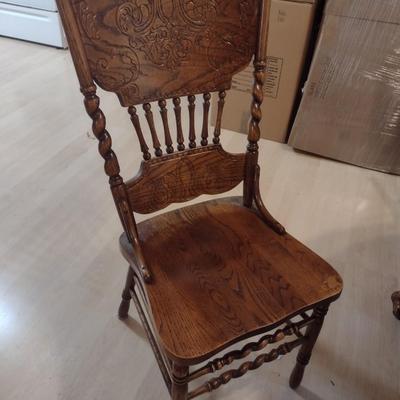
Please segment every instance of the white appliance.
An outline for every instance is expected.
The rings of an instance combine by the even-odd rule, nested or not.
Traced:
[[[0,0],[0,35],[31,41],[62,48],[66,48],[67,44],[55,0]]]

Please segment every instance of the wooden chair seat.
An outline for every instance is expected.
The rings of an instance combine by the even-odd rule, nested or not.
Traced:
[[[315,307],[320,302],[338,297],[342,289],[342,279],[331,266],[308,248],[288,234],[278,235],[262,221],[254,210],[223,200],[216,200],[187,207],[154,217],[137,225],[144,257],[153,277],[153,283],[146,285],[147,297],[154,321],[156,332],[165,351],[171,359],[185,365],[191,365],[203,361],[230,345],[245,338],[271,329],[292,316]],[[132,266],[132,248],[125,235],[121,236],[121,250]]]

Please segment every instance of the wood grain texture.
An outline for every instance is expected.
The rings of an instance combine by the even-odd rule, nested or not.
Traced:
[[[183,153],[177,153],[148,161],[144,161],[137,177],[126,183],[127,192],[133,211],[146,214],[154,212],[164,208],[170,204],[184,202],[203,194],[217,194],[225,192],[235,187],[243,180],[245,164],[245,154],[232,154],[225,152],[220,145],[212,145],[189,150]]]
[[[73,9],[84,44],[91,73],[97,84],[104,89],[117,93],[122,105],[127,106],[161,99],[226,89],[230,87],[232,75],[246,67],[255,51],[257,30],[258,0],[223,0],[217,1],[199,0],[195,2],[187,0],[142,0],[137,2],[112,0],[72,0]]]
[[[213,201],[183,208],[137,224],[144,256],[153,274],[153,283],[145,286],[162,346],[170,357],[180,363],[193,364],[202,361],[240,339],[267,330],[293,315],[328,300],[332,301],[339,296],[342,288],[341,278],[325,261],[288,234],[282,236],[275,233],[250,210],[239,205]]]

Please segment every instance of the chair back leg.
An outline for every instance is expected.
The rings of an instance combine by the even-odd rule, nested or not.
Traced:
[[[118,311],[118,315],[121,320],[128,318],[128,314],[132,297],[130,291],[133,287],[134,283],[133,275],[133,271],[131,267],[129,266],[127,275],[126,282],[124,289],[122,293],[122,300],[119,307]]]
[[[307,339],[300,349],[297,358],[296,364],[291,374],[289,384],[292,389],[296,389],[300,384],[302,380],[304,373],[305,368],[310,360],[313,348],[318,338],[320,332],[322,328],[323,322],[329,308],[329,304],[327,305],[322,305],[315,308],[313,313],[313,317],[315,317],[315,321],[307,328],[305,335]]]

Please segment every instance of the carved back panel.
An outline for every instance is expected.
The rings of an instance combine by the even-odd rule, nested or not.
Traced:
[[[148,213],[162,209],[172,203],[185,201],[203,194],[218,194],[229,190],[244,180],[244,204],[250,208],[254,199],[258,153],[259,127],[266,63],[266,46],[270,0],[56,0],[63,23],[82,92],[85,98],[85,107],[93,122],[93,133],[99,141],[99,151],[104,160],[105,168],[121,221],[130,241],[138,241],[133,212]],[[223,151],[220,144],[221,122],[227,89],[231,86],[232,76],[248,65],[254,55],[254,80],[247,148],[246,153],[235,155]],[[137,176],[125,183],[120,174],[118,159],[112,148],[111,136],[106,127],[106,119],[101,109],[96,84],[104,89],[116,93],[122,105],[126,107],[139,141],[144,160]],[[217,92],[218,110],[213,138],[209,138],[209,115],[211,92]],[[201,132],[196,133],[195,112],[197,99],[195,95],[202,94],[203,118]],[[182,125],[183,105],[189,114],[189,126]],[[160,112],[162,124],[158,133],[153,112]],[[140,119],[137,106],[143,104],[144,118]],[[171,115],[176,118],[174,125],[169,123]],[[186,105],[180,98],[187,95]]]
[[[258,7],[259,0],[71,0],[86,53],[92,77],[101,88],[117,93],[123,107],[186,95],[224,90],[230,87],[232,76],[248,65],[256,47]]]
[[[190,150],[182,157],[180,153],[171,154],[160,158],[156,158],[143,163],[138,175],[126,183],[128,197],[133,211],[144,214],[154,212],[164,208],[170,204],[188,201],[202,194],[217,194],[225,192],[233,188],[243,181],[245,169],[245,154],[231,154],[224,151],[220,145],[211,145]]]

